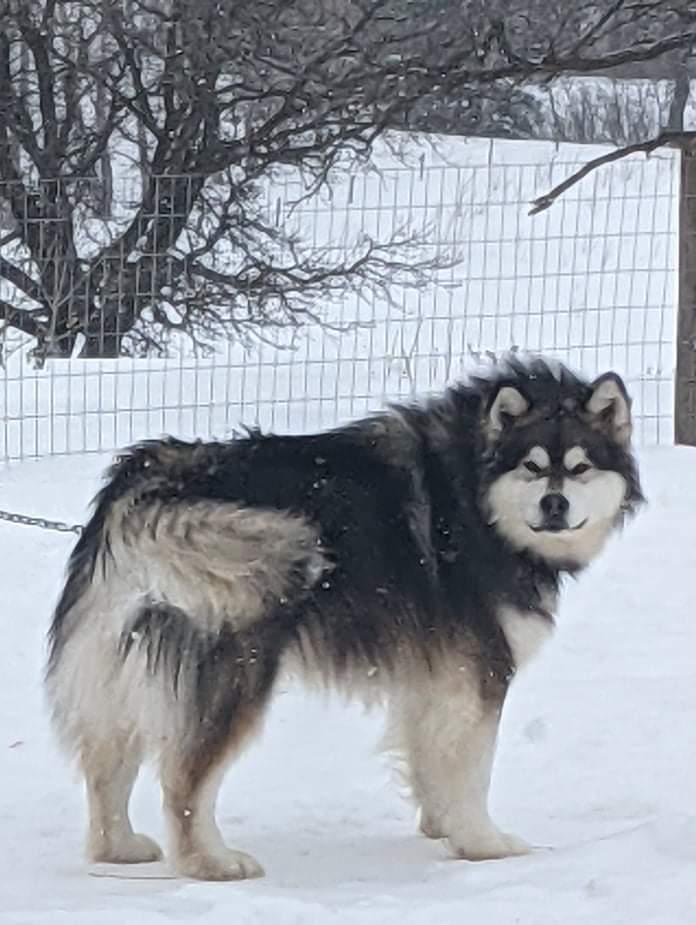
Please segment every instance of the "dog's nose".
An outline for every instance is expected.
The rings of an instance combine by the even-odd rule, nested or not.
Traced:
[[[563,494],[555,492],[544,495],[541,499],[540,506],[544,516],[550,520],[559,520],[565,517],[569,508],[569,503],[567,499]]]

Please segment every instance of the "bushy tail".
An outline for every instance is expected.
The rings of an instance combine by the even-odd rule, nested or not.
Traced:
[[[125,711],[134,723],[142,709],[161,715],[160,730],[175,703],[186,709],[190,723],[193,695],[200,720],[212,695],[208,688],[223,667],[228,684],[246,687],[250,696],[267,684],[268,656],[281,646],[291,628],[293,609],[328,566],[314,527],[302,518],[284,512],[209,501],[151,500],[126,494],[106,505],[99,505],[71,557],[65,588],[52,622],[47,680],[54,713],[70,744],[84,734],[84,725],[94,726],[115,710]],[[239,665],[236,678],[229,675]]]
[[[279,511],[204,501],[194,503],[136,502],[126,497],[116,502],[106,516],[94,515],[102,522],[96,531],[90,523],[72,557],[63,594],[56,609],[51,634],[51,663],[70,632],[83,620],[104,619],[116,628],[117,617],[134,616],[144,605],[164,603],[187,613],[199,628],[215,633],[225,625],[238,630],[252,623],[273,603],[294,599],[301,590],[313,586],[327,565],[316,530],[304,519]]]

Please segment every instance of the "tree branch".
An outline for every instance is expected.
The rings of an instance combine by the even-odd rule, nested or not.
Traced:
[[[21,269],[10,262],[0,255],[0,277],[5,279],[35,301],[42,302],[43,297],[41,289],[37,282]]]
[[[534,200],[528,215],[535,215],[549,208],[554,202],[558,198],[596,169],[604,165],[636,153],[642,153],[649,154],[660,147],[691,148],[696,147],[696,131],[682,132],[664,131],[653,140],[633,144],[623,147],[591,160],[580,169],[550,191]]]
[[[11,327],[33,337],[38,337],[40,333],[40,326],[28,311],[20,310],[3,299],[0,299],[0,321],[6,329]]]
[[[58,122],[54,94],[54,80],[48,47],[49,31],[43,32],[33,26],[27,13],[26,17],[20,18],[20,27],[27,46],[33,55],[38,92],[44,142],[40,159],[36,165],[41,167],[42,175],[53,178],[58,174],[58,159],[61,153],[58,149]]]

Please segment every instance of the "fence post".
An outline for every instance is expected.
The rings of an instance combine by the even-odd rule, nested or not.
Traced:
[[[688,144],[681,147],[680,160],[679,216],[677,346],[674,416],[675,424],[675,443],[696,446],[696,149]]]

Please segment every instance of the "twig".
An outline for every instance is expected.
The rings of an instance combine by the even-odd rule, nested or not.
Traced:
[[[648,154],[660,147],[673,147],[685,149],[696,146],[696,132],[692,131],[683,132],[665,131],[650,141],[631,144],[591,160],[580,169],[550,191],[534,200],[528,215],[535,215],[547,209],[564,193],[598,167],[633,154],[642,152]]]

